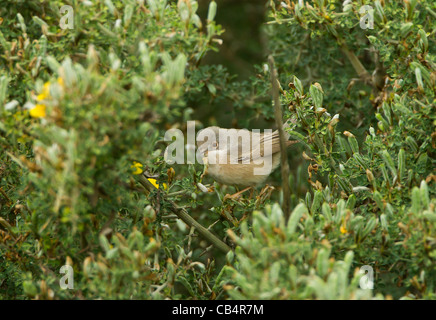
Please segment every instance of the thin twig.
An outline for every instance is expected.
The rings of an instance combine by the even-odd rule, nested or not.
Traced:
[[[169,209],[188,225],[195,228],[200,235],[215,246],[217,248],[225,253],[229,252],[232,249],[199,223],[189,215],[187,211],[183,208],[179,207],[176,203],[166,198],[165,194],[160,194],[169,205]],[[137,175],[138,181],[144,188],[150,192],[156,188],[142,175]]]
[[[370,84],[371,84],[371,76],[367,70],[365,68],[356,55],[347,47],[343,41],[338,41],[339,43],[342,51],[346,56],[352,65],[358,75],[365,83]]]
[[[289,166],[287,157],[287,153],[286,140],[284,131],[283,126],[283,115],[279,95],[279,85],[277,73],[272,55],[269,55],[268,59],[271,77],[272,88],[272,92],[274,103],[274,107],[275,121],[278,128],[280,142],[281,160],[282,188],[283,196],[282,209],[286,218],[290,217],[290,197],[289,174]]]
[[[0,187],[0,192],[5,198],[7,200],[7,204],[9,205],[13,202],[11,200],[3,189]]]

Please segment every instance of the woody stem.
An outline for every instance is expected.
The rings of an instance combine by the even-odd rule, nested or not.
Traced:
[[[205,239],[211,243],[220,250],[226,253],[232,249],[212,233],[191,217],[185,209],[179,206],[171,200],[165,199],[170,205],[169,209],[179,218],[191,227],[194,227],[201,236]],[[155,190],[155,188],[148,180],[144,175],[137,175],[138,181],[147,191]],[[162,195],[164,199],[167,196]]]
[[[282,209],[284,214],[287,219],[290,215],[290,199],[289,172],[289,166],[287,156],[286,140],[284,131],[283,126],[283,115],[279,95],[279,82],[272,55],[269,55],[268,60],[270,69],[272,88],[272,92],[274,104],[274,109],[275,119],[276,125],[278,129],[280,142],[281,160],[282,189],[283,195]]]

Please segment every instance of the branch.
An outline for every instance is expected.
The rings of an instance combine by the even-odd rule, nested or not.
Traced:
[[[271,77],[272,88],[272,92],[274,103],[274,109],[275,119],[276,125],[278,129],[280,142],[281,160],[282,189],[283,195],[282,209],[286,218],[289,218],[290,214],[290,197],[289,174],[289,166],[287,157],[287,153],[286,138],[283,127],[283,117],[281,105],[279,95],[279,83],[277,73],[272,55],[269,55],[268,59]]]
[[[232,249],[194,219],[191,217],[185,209],[180,207],[175,203],[171,200],[167,199],[164,194],[163,197],[167,203],[171,204],[170,205],[169,209],[188,225],[195,228],[202,237],[211,243],[220,250],[226,253]],[[146,190],[151,191],[156,189],[148,180],[143,174],[136,176],[138,177],[138,181]]]
[[[354,52],[350,51],[343,41],[338,41],[342,51],[346,56],[349,60],[360,78],[366,83],[370,84],[372,83],[371,79],[371,75],[369,73],[362,64],[358,58],[354,53]]]

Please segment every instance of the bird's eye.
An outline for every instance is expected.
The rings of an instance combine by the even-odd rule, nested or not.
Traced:
[[[214,148],[217,148],[218,146],[218,144],[215,140],[212,144],[213,149]]]

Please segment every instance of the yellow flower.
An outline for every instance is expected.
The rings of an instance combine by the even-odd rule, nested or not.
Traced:
[[[43,86],[42,92],[38,95],[37,96],[37,101],[41,101],[50,98],[50,82],[46,82]]]
[[[59,77],[57,80],[57,82],[63,89],[65,85],[64,86],[64,81],[62,77]]]
[[[42,95],[43,93],[46,97],[50,97],[50,82],[46,82],[43,86]]]
[[[42,93],[37,96],[37,101],[41,101],[46,99],[49,97],[45,95],[47,94]]]
[[[340,230],[341,233],[344,234],[348,233],[348,231],[344,225],[341,225]]]
[[[155,188],[159,189],[159,184],[158,184],[156,179],[150,178],[148,178],[148,182],[149,180],[151,184],[154,184],[152,185],[156,187]],[[162,183],[163,189],[165,190],[169,189],[168,188],[166,183]]]
[[[141,169],[143,166],[142,164],[136,161],[134,161],[130,168],[134,169],[136,170],[132,173],[135,175],[137,175],[142,174],[143,170]]]
[[[34,108],[32,108],[29,112],[31,117],[36,118],[42,118],[46,116],[46,106],[43,104],[36,104]]]

